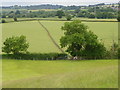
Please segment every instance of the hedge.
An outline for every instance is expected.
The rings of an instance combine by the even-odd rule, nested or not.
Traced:
[[[67,59],[67,54],[59,53],[48,53],[44,54],[38,53],[31,53],[27,54],[15,54],[17,55],[11,54],[3,54],[2,57],[4,59],[12,59],[25,60],[62,60]]]

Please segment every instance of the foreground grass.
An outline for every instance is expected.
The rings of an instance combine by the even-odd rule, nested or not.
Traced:
[[[3,60],[3,87],[8,88],[117,88],[118,86],[118,61],[116,60],[99,60],[93,61],[95,60],[77,61],[60,60],[54,61],[40,61],[22,60]]]

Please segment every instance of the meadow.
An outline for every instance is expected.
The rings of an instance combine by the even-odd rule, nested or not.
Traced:
[[[6,88],[117,88],[118,86],[118,60],[95,60],[77,61],[64,60],[50,61],[41,61],[23,60],[3,60],[3,66],[2,64],[3,70],[3,87]]]
[[[10,23],[6,23],[2,25],[3,27],[3,34],[2,32],[3,37],[3,41],[8,37],[15,36],[24,35],[26,36],[28,41],[30,44],[29,51],[32,52],[48,53],[49,52],[60,52],[60,50],[53,44],[48,36],[47,32],[44,29],[38,22],[39,21],[25,21],[21,22],[16,22]],[[116,42],[118,41],[118,23],[116,22],[82,22],[86,25],[88,25],[89,29],[90,30],[94,32],[94,33],[98,35],[99,39],[100,40],[104,43],[107,48],[110,48],[111,44],[112,46],[113,40]],[[67,22],[68,21],[41,21],[42,24],[47,28],[54,39],[58,44],[59,46],[60,42],[59,44],[59,40],[64,34],[65,33],[61,30],[61,26],[63,26],[65,22]]]
[[[3,59],[2,65],[3,75],[2,80],[3,78],[3,87],[6,88],[117,88],[118,86],[118,60],[87,60],[83,61],[77,60],[79,61],[64,60],[48,61],[42,60],[38,61],[26,60],[14,60],[6,59],[8,60]],[[38,22],[39,21],[22,21],[20,22],[16,22],[6,23],[2,24],[2,37],[3,35],[2,41],[5,41],[5,39],[12,36],[16,36],[25,35],[30,45],[29,49],[28,50],[29,52],[40,53],[46,53],[55,52],[60,53],[60,51],[53,43],[44,29]],[[116,22],[81,22],[89,26],[89,30],[93,31],[105,45],[108,49],[112,44],[114,39],[115,42],[119,41],[118,40],[118,23]],[[59,46],[59,40],[64,34],[65,33],[61,30],[61,26],[63,26],[66,21],[57,21],[41,20],[40,22],[48,29],[51,35]]]

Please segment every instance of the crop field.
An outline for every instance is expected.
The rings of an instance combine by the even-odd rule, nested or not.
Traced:
[[[2,24],[3,28],[3,42],[7,37],[16,36],[25,35],[27,39],[30,44],[29,51],[32,52],[48,53],[51,52],[60,52],[60,50],[53,44],[51,40],[48,36],[47,32],[44,29],[38,22],[39,21],[25,21],[23,22],[15,22]],[[118,23],[116,22],[82,22],[85,23],[87,26],[88,24],[89,30],[90,30],[94,32],[94,33],[98,35],[99,39],[104,43],[107,48],[108,48],[112,45],[113,41],[113,39],[116,43],[118,40]],[[41,21],[41,22],[49,31],[51,35],[57,43],[59,46],[60,42],[59,44],[59,40],[64,34],[62,33],[65,33],[61,30],[61,26],[63,26],[63,24],[67,21]]]
[[[20,60],[3,60],[3,87],[8,88],[117,88],[118,86],[118,61],[116,60],[95,60],[77,61],[60,60],[54,61],[44,61]]]

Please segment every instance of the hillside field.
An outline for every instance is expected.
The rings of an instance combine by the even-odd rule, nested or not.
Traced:
[[[3,78],[3,87],[6,88],[117,88],[118,86],[118,60],[87,60],[79,61],[64,60],[48,61],[42,60],[38,61],[26,60],[7,60],[3,59],[2,65],[3,75],[2,80]],[[53,43],[44,29],[38,22],[39,21],[23,21],[21,22],[16,22],[6,23],[2,24],[2,36],[3,36],[2,40],[5,41],[5,39],[12,36],[16,36],[25,35],[30,45],[28,51],[38,53],[45,53],[56,52],[60,53],[60,51]],[[113,39],[116,43],[118,40],[118,23],[116,22],[82,22],[86,25],[88,25],[89,29],[90,30],[97,34],[99,38],[105,45],[109,49],[113,42]],[[66,21],[40,21],[48,30],[58,45],[60,44],[59,42],[60,38],[64,35],[64,33],[61,29],[61,25],[62,27]]]
[[[118,60],[95,60],[77,61],[64,60],[50,61],[44,61],[20,60],[3,60],[3,87],[6,88],[117,88],[118,86]]]
[[[30,44],[29,51],[32,52],[43,53],[56,52],[60,52],[60,50],[53,44],[48,36],[47,32],[44,29],[38,22],[39,21],[26,21],[22,22],[15,22],[2,24],[3,30],[3,35],[2,33],[3,38],[3,42],[7,37],[16,36],[24,35],[26,36],[28,41]],[[90,30],[94,32],[96,34],[97,34],[100,40],[102,39],[102,41],[108,49],[110,47],[113,42],[113,39],[116,43],[118,40],[118,23],[116,22],[82,22],[85,23],[87,26],[88,24],[89,30]],[[63,34],[64,33],[61,29],[61,25],[62,27],[66,21],[41,21],[42,24],[48,29],[52,36],[59,45],[59,40]]]

